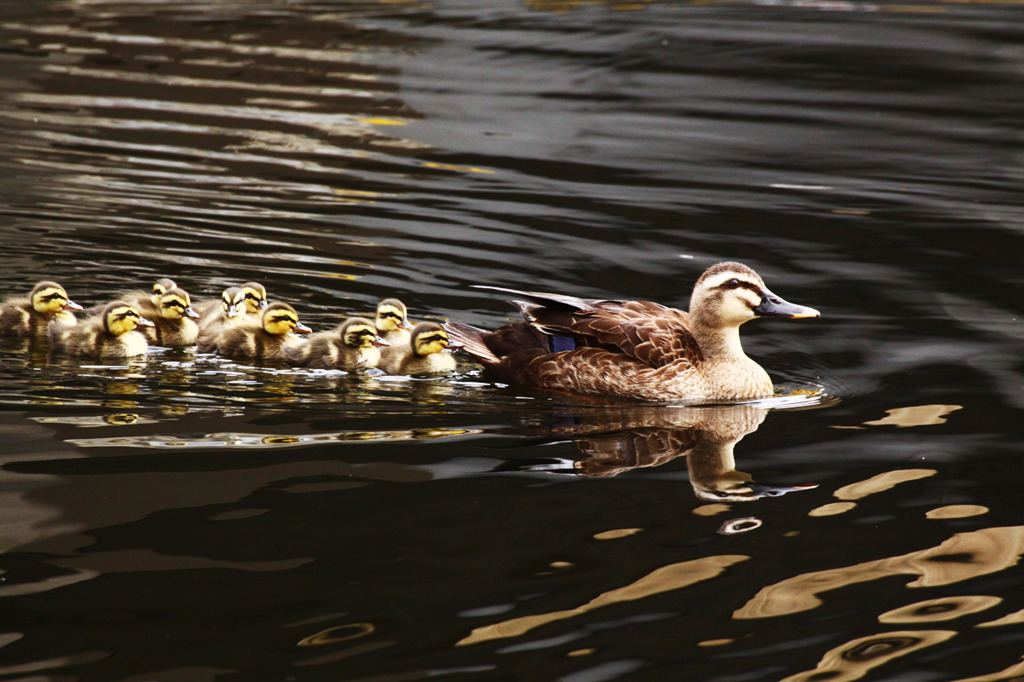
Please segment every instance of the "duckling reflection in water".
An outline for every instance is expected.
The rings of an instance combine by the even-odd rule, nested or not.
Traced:
[[[57,321],[62,327],[76,325],[77,319],[72,311],[82,310],[82,306],[71,300],[65,290],[61,285],[51,281],[42,281],[35,285],[28,296],[10,298],[0,302],[0,335],[30,338],[46,338],[50,321]]]
[[[286,347],[303,343],[298,334],[310,333],[311,329],[299,321],[298,314],[292,306],[286,303],[278,302],[269,305],[265,308],[259,321],[255,322],[247,320],[225,330],[218,336],[215,346],[219,353],[235,359],[250,359],[260,361],[284,361]]]
[[[450,343],[448,335],[438,323],[424,322],[413,327],[409,340],[404,347],[399,347],[387,357],[382,357],[379,367],[389,374],[410,375],[454,371],[457,364],[455,358],[447,351]],[[394,345],[386,350],[395,349]]]
[[[750,404],[714,407],[659,407],[629,406],[606,418],[599,412],[593,414],[582,412],[575,417],[580,423],[553,428],[553,434],[572,437],[585,458],[574,463],[574,471],[585,476],[610,476],[638,468],[661,466],[679,457],[685,456],[693,491],[700,500],[722,502],[744,502],[794,491],[813,489],[818,485],[771,486],[755,483],[749,474],[736,470],[734,447],[744,436],[757,430],[768,414],[767,409]]]
[[[380,347],[389,343],[379,336],[376,325],[366,318],[354,317],[347,319],[335,329],[313,334],[307,343],[292,345],[284,349],[285,358],[290,364],[303,367],[353,370],[376,368],[381,358]]]
[[[818,311],[784,301],[768,290],[760,276],[744,264],[728,262],[709,267],[694,285],[689,313],[651,302],[637,301],[582,299],[571,296],[486,287],[514,295],[524,321],[488,331],[451,321],[444,327],[490,373],[504,381],[529,384],[544,389],[596,395],[609,395],[649,401],[680,400],[702,403],[748,400],[772,396],[773,384],[765,370],[743,353],[738,327],[755,317],[818,318]]]
[[[100,313],[84,320],[78,324],[67,326],[56,320],[50,324],[49,335],[53,351],[62,351],[72,356],[105,359],[127,358],[145,355],[148,349],[148,343],[144,335],[136,328],[152,326],[153,323],[141,316],[135,307],[126,301],[115,301],[106,305]]]

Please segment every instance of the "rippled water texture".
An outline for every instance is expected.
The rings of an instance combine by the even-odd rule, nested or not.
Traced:
[[[737,259],[754,267],[778,295],[823,311],[821,320],[760,320],[744,327],[745,349],[771,371],[783,397],[748,405],[698,408],[585,399],[493,383],[468,361],[453,376],[409,378],[256,367],[189,350],[153,349],[145,362],[110,366],[50,357],[44,345],[0,343],[0,680],[570,680],[1012,680],[1023,676],[1020,558],[1024,548],[1020,466],[1024,376],[1022,312],[1024,8],[1014,2],[901,5],[842,2],[711,3],[512,0],[412,2],[126,2],[41,0],[0,4],[0,296],[25,293],[37,279],[56,279],[87,307],[170,275],[200,300],[255,278],[317,330],[394,294],[421,320],[453,319],[493,328],[515,310],[482,284],[687,305],[692,282],[712,262]]]

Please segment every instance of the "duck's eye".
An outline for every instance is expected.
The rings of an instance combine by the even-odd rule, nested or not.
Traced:
[[[726,284],[727,288],[732,289],[736,289],[742,286],[742,282],[739,280],[735,278],[729,280]]]

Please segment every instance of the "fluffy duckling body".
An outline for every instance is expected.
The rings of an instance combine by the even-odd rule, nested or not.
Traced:
[[[299,322],[298,314],[290,304],[278,302],[269,305],[264,309],[259,324],[246,320],[222,331],[216,340],[216,350],[223,355],[237,359],[248,359],[260,361],[281,361],[285,359],[284,349],[292,345],[297,345],[303,343],[296,333],[311,333],[311,328]]]
[[[73,326],[66,326],[57,321],[51,324],[49,332],[54,351],[63,351],[72,356],[102,359],[117,359],[145,355],[148,349],[148,344],[145,335],[136,328],[150,326],[154,324],[142,317],[136,307],[127,301],[119,300],[106,305],[99,314],[92,316]]]
[[[201,304],[203,308],[199,322],[199,335],[197,341],[197,349],[201,352],[208,352],[215,349],[218,337],[224,330],[245,319],[247,311],[245,293],[240,287],[229,287],[223,291],[220,299],[206,301]]]
[[[705,403],[759,399],[773,395],[773,383],[764,369],[744,354],[740,341],[739,326],[761,316],[794,318],[819,317],[817,310],[786,302],[768,290],[760,276],[745,265],[729,262],[716,264],[704,272],[694,286],[689,313],[651,302],[583,299],[570,296],[498,289],[515,295],[525,322],[505,326],[492,332],[453,322],[445,323],[446,331],[494,375],[504,380],[530,384],[545,389],[655,401],[670,400]]]
[[[150,344],[162,346],[178,347],[196,344],[200,329],[195,321],[200,316],[192,309],[189,294],[179,287],[173,287],[160,294],[154,294],[151,298],[136,303],[136,307],[145,318],[153,322],[153,326],[144,328],[144,333]]]
[[[304,367],[353,370],[376,368],[382,356],[379,346],[386,346],[387,342],[379,336],[377,328],[373,322],[365,318],[353,317],[346,320],[333,330],[313,334],[306,344],[289,346],[285,351],[286,360],[291,364]]]
[[[449,337],[440,324],[425,322],[415,326],[411,332],[409,344],[398,353],[393,354],[386,360],[381,361],[380,368],[391,374],[410,375],[451,371],[456,369],[457,362],[450,352],[445,352],[450,343]]]
[[[380,336],[389,344],[381,350],[381,367],[399,362],[404,354],[404,349],[409,348],[410,336],[410,330],[414,327],[408,320],[407,308],[403,302],[396,298],[387,298],[380,301],[377,307],[374,321]]]
[[[42,338],[47,336],[50,322],[55,321],[62,327],[74,326],[78,321],[72,310],[82,310],[82,306],[72,301],[63,287],[53,281],[43,281],[36,284],[28,296],[11,298],[0,302],[0,336],[10,336],[34,338]]]

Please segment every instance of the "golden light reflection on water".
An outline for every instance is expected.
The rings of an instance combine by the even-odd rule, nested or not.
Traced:
[[[999,597],[975,595],[926,600],[894,609],[879,615],[878,620],[882,623],[922,623],[947,621],[989,609],[1001,603],[1003,599]]]
[[[521,617],[477,628],[468,636],[456,643],[458,647],[501,638],[516,637],[546,624],[574,617],[593,610],[616,603],[637,600],[661,593],[686,587],[721,575],[727,568],[750,558],[743,555],[721,555],[668,565],[655,570],[631,584],[603,593],[584,605],[571,609]]]
[[[860,679],[873,669],[897,658],[905,656],[921,649],[942,643],[956,635],[956,631],[938,630],[925,630],[923,631],[894,631],[858,638],[831,650],[824,655],[815,669],[784,678],[783,682],[814,682],[825,680],[832,682],[844,682]]]
[[[933,469],[902,469],[883,473],[862,481],[839,488],[834,493],[834,497],[845,501],[826,504],[811,510],[808,515],[814,517],[819,517],[837,515],[855,509],[856,503],[851,500],[858,500],[868,496],[889,490],[902,483],[917,480],[935,475],[937,471]]]
[[[930,587],[960,582],[1003,570],[1017,564],[1024,549],[1024,526],[990,528],[956,534],[936,547],[835,569],[805,573],[763,588],[750,601],[732,614],[735,619],[767,618],[811,610],[822,605],[821,594],[855,584],[901,575],[916,575],[917,579],[908,583],[907,587]]]

